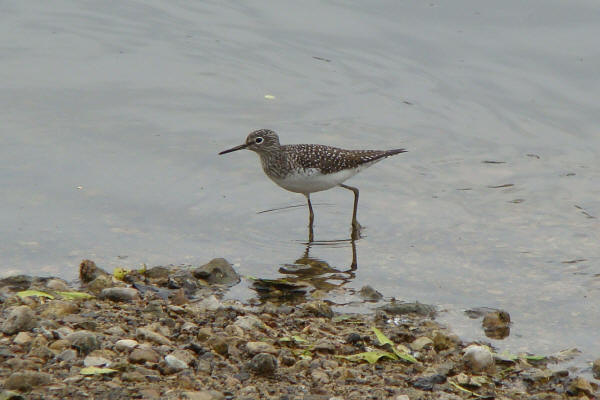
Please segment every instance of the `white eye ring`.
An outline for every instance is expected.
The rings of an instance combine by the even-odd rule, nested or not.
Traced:
[[[258,137],[256,138],[255,139],[255,143],[258,144],[262,143],[264,139],[262,137]]]

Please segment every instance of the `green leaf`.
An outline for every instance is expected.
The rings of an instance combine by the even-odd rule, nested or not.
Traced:
[[[467,389],[452,381],[453,380],[448,380],[449,384],[459,390],[469,394],[480,398],[485,396],[480,395],[477,393]]]
[[[372,364],[376,363],[382,358],[388,358],[394,360],[398,360],[398,358],[395,354],[388,352],[376,350],[374,351],[364,352],[346,356],[342,355],[336,355],[336,357],[348,360],[354,362],[366,361]]]
[[[541,361],[546,360],[546,356],[540,355],[526,355],[524,358],[525,360],[530,361]]]
[[[40,297],[45,297],[50,299],[54,299],[54,296],[45,292],[34,290],[24,290],[26,291],[21,291],[17,293],[16,292],[17,296],[21,297],[21,298],[37,296]]]
[[[351,315],[345,314],[343,315],[338,315],[333,317],[332,320],[334,322],[340,322],[354,319],[355,317]]]
[[[393,347],[394,347],[394,343],[377,328],[376,327],[372,327],[372,329],[376,336],[381,346],[382,345],[389,344]]]
[[[412,363],[418,363],[418,361],[411,355],[407,353],[399,351],[398,349],[394,348],[394,354],[396,354],[399,358],[409,362]]]
[[[69,300],[73,300],[84,299],[94,298],[94,296],[90,294],[82,292],[72,291],[68,291],[64,292],[58,291],[60,292],[55,292],[64,298]]]
[[[310,350],[306,349],[303,350],[299,349],[297,350],[292,350],[293,354],[301,358],[302,359],[312,360],[312,353]]]
[[[108,368],[103,368],[91,366],[92,367],[87,367],[80,370],[80,374],[85,375],[96,375],[109,374],[114,373],[119,371],[114,369]]]

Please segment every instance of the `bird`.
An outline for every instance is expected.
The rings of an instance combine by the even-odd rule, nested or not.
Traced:
[[[354,202],[352,220],[352,238],[360,237],[361,226],[357,220],[357,211],[359,195],[359,189],[342,183],[352,177],[362,170],[390,156],[406,152],[404,148],[385,150],[349,150],[330,146],[315,144],[293,144],[281,145],[278,134],[271,129],[260,129],[251,132],[247,137],[245,143],[217,153],[221,155],[244,149],[251,150],[258,154],[264,172],[275,184],[289,191],[302,194],[306,197],[309,211],[309,241],[312,241],[312,229],[314,217],[310,194],[338,187],[350,190],[354,193]]]

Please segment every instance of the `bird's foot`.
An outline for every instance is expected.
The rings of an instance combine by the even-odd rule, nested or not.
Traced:
[[[362,227],[356,220],[352,222],[352,226],[351,239],[353,240],[357,240],[361,238],[361,233]]]

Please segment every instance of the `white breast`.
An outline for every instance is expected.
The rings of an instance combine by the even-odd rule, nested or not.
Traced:
[[[288,175],[284,178],[270,178],[279,186],[289,191],[306,194],[326,190],[339,185],[359,172],[363,168],[350,169],[328,174],[322,174],[318,169],[311,168],[297,171]]]

